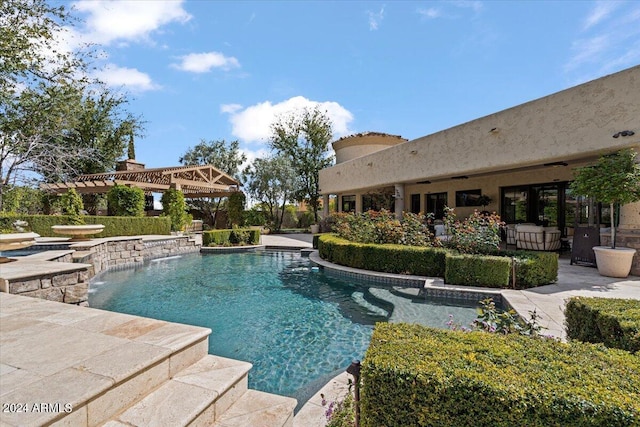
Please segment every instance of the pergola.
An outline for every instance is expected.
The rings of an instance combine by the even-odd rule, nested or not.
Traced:
[[[201,165],[197,166],[182,166],[146,169],[128,170],[94,174],[81,175],[73,182],[41,184],[41,188],[58,194],[64,193],[73,188],[79,193],[84,194],[106,193],[116,185],[121,185],[140,188],[147,194],[154,193],[162,193],[171,188],[181,190],[186,198],[215,197],[225,197],[239,190],[240,183],[230,176],[210,165]]]

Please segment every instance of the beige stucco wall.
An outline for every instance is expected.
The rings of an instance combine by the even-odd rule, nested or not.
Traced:
[[[342,163],[353,159],[377,152],[386,148],[406,142],[408,140],[396,135],[390,135],[382,133],[368,132],[357,134],[344,137],[332,143],[336,156],[336,164]]]
[[[480,174],[534,166],[550,162],[592,158],[604,152],[640,145],[640,65],[603,78],[433,134],[350,160],[320,171],[321,194],[348,194],[398,183],[412,184],[422,180],[446,179],[446,188],[453,190],[458,184],[467,187],[472,183],[468,180],[458,182],[447,179],[451,176]],[[623,130],[635,130],[635,136],[612,138],[612,135]],[[548,182],[551,180],[535,174],[535,182]],[[410,195],[413,189],[407,188],[406,194]]]

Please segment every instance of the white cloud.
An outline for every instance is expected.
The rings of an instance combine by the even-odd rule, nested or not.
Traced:
[[[483,2],[481,1],[457,0],[459,1],[453,1],[450,3],[459,8],[467,8],[471,9],[476,13],[480,12],[483,8]]]
[[[433,8],[430,8],[426,9],[419,9],[417,10],[418,14],[425,18],[432,19],[433,19],[437,18],[441,16],[441,12],[439,9]]]
[[[184,71],[196,73],[205,73],[211,71],[212,68],[221,68],[225,70],[241,67],[238,61],[235,57],[227,57],[218,52],[207,52],[205,53],[193,53],[180,57],[181,61],[179,64],[172,64],[172,67]]]
[[[586,30],[598,24],[604,20],[618,7],[618,3],[609,1],[604,2],[600,1],[601,2],[597,2],[593,9],[587,17],[583,25],[583,29]]]
[[[637,64],[640,57],[640,7],[633,3],[617,3],[599,2],[590,11],[584,21],[584,34],[572,42],[571,47],[572,54],[564,65],[564,72],[573,74],[572,79],[575,83],[579,83],[632,66]]]
[[[311,109],[318,107],[321,111],[325,111],[332,122],[333,126],[334,137],[339,137],[352,133],[349,129],[349,123],[353,121],[353,114],[336,102],[329,101],[325,102],[311,101],[301,96],[297,96],[276,104],[267,101],[250,106],[242,110],[238,109],[233,112],[229,111],[233,135],[244,142],[266,142],[271,134],[271,126],[280,116],[293,113],[306,108]]]
[[[96,72],[94,75],[110,87],[119,87],[123,86],[135,92],[139,92],[160,89],[159,85],[154,84],[150,76],[136,69],[123,67],[119,67],[113,64],[107,64],[103,69]]]
[[[191,19],[191,15],[186,12],[182,6],[183,1],[161,0],[136,1],[122,0],[115,1],[109,0],[82,0],[73,4],[74,9],[85,15],[86,13],[84,35],[86,40],[94,43],[108,45],[116,41],[120,42],[146,40],[148,41],[151,34],[162,26],[174,22],[185,23]]]
[[[232,114],[242,109],[242,105],[238,104],[224,104],[220,106],[220,111],[221,113],[225,113]]]
[[[384,18],[384,5],[380,10],[379,12],[375,12],[367,11],[368,16],[369,20],[369,28],[372,32],[378,29],[380,24]]]

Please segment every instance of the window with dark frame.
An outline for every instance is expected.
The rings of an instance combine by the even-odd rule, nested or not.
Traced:
[[[440,193],[433,193],[425,194],[426,203],[426,207],[425,214],[431,213],[434,215],[434,219],[444,219],[444,209],[448,203],[448,197],[447,192],[442,192]]]
[[[418,214],[421,210],[421,199],[420,194],[412,194],[411,197],[411,212],[415,214]]]
[[[342,196],[342,212],[355,212],[356,208],[356,196],[354,195],[348,195],[346,196]]]
[[[471,190],[456,191],[456,207],[478,206],[482,206],[480,202],[481,190],[479,189],[475,189]]]

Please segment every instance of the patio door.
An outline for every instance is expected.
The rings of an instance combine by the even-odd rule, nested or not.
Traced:
[[[567,220],[566,214],[567,209],[566,202],[567,182],[559,182],[508,187],[501,188],[501,219],[509,224],[518,223],[533,223],[540,225],[556,227],[564,233]],[[573,217],[568,219],[573,222]]]

